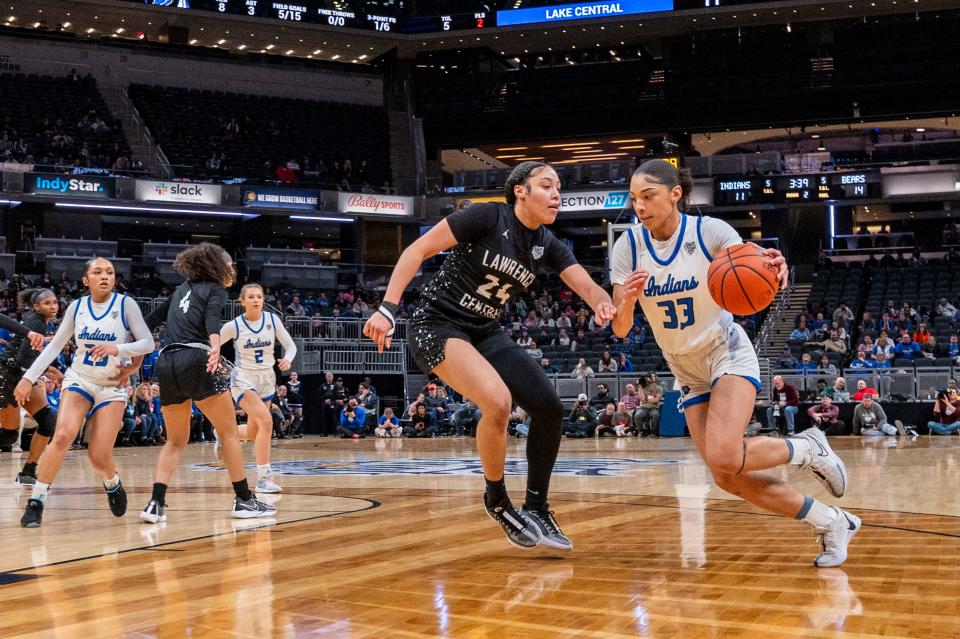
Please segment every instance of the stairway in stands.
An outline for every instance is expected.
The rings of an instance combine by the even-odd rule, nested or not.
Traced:
[[[758,354],[761,358],[769,358],[771,366],[775,367],[791,332],[794,327],[794,319],[806,306],[813,285],[809,283],[795,283],[789,292],[789,298],[778,318],[774,318],[771,313],[767,320],[776,322],[769,327],[769,335]],[[773,304],[776,305],[779,298],[786,293],[781,291]]]

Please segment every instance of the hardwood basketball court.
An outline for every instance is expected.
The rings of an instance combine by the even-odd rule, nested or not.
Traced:
[[[111,517],[102,488],[79,452],[71,453],[48,500],[42,528],[23,530],[18,522],[30,490],[12,486],[21,455],[0,455],[0,475],[8,480],[0,495],[0,637],[598,637],[960,637],[960,495],[955,480],[960,460],[960,438],[916,440],[840,438],[831,441],[847,463],[851,484],[843,500],[831,500],[813,479],[789,469],[801,490],[849,508],[864,521],[843,568],[817,569],[810,563],[819,550],[807,525],[771,516],[714,488],[689,439],[564,440],[549,501],[576,549],[567,555],[512,548],[480,507],[482,482],[473,439],[347,440],[314,438],[281,443],[273,451],[283,491],[276,520],[233,520],[228,515],[233,493],[208,444],[191,444],[168,494],[167,524],[141,525],[136,515],[148,499],[158,447],[118,449],[118,463],[130,497],[130,509],[122,520]],[[523,441],[510,441],[508,472],[523,472]],[[524,478],[509,475],[508,487],[519,502]]]

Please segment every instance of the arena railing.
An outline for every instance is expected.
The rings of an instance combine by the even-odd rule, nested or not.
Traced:
[[[903,398],[907,401],[932,401],[936,396],[937,391],[945,388],[949,379],[955,375],[960,367],[924,367],[903,367],[884,369],[846,368],[842,372],[846,382],[846,390],[852,394],[856,393],[858,380],[864,380],[868,386],[877,390],[882,399],[894,396]],[[799,392],[817,391],[817,382],[824,379],[832,387],[836,377],[824,371],[798,371],[794,369],[772,369],[770,380],[763,380],[772,383],[772,376],[781,375],[785,382],[796,387]]]

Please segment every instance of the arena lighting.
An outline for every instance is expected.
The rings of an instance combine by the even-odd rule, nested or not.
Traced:
[[[0,200],[0,205],[5,204],[14,207],[19,205],[23,202],[16,200]]]
[[[251,218],[260,216],[259,214],[224,211],[219,211],[192,209],[179,209],[152,207],[112,205],[69,203],[63,203],[57,202],[53,206],[67,208],[94,209],[138,212],[153,212],[175,214],[177,213],[184,214]]]
[[[325,221],[328,222],[351,223],[355,223],[356,219],[318,216],[290,216],[290,220],[295,220],[317,222]]]
[[[831,251],[834,247],[835,233],[835,220],[836,206],[832,203],[828,205],[829,223],[829,230],[830,232],[829,243]]]

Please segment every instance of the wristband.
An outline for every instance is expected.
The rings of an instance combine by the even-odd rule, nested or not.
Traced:
[[[398,310],[398,305],[384,300],[380,305],[377,310],[380,314],[387,318],[390,323],[391,327],[386,334],[388,336],[392,336],[395,331],[396,321],[395,316]]]

